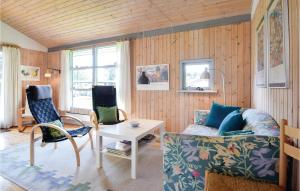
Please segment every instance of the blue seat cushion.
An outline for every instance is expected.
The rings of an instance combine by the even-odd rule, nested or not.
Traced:
[[[241,130],[244,126],[245,125],[245,121],[242,116],[242,114],[238,111],[240,110],[235,110],[226,116],[222,122],[219,128],[218,133],[221,136],[223,136],[225,132]]]
[[[73,137],[80,137],[85,135],[93,128],[89,126],[84,126],[73,130],[67,130],[68,133]],[[67,139],[69,139],[65,136],[58,138],[51,137],[47,137],[47,139],[43,138],[43,141],[47,143],[48,142],[58,142],[63,141]]]
[[[206,121],[205,126],[213,127],[218,129],[220,126],[220,125],[226,116],[230,113],[236,110],[238,110],[241,108],[239,107],[233,106],[229,106],[223,105],[213,102],[211,109]]]

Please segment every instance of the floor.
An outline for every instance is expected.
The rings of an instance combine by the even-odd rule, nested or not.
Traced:
[[[18,144],[29,142],[29,135],[31,128],[29,127],[22,133],[18,132],[17,128],[12,128],[7,131],[5,130],[0,131],[0,150],[2,150]],[[23,191],[23,189],[15,184],[6,179],[1,176],[0,177],[0,186],[1,190],[6,191]]]
[[[25,129],[24,132],[20,133],[17,128],[11,128],[7,131],[8,130],[0,130],[0,150],[2,150],[13,146],[17,144],[20,144],[28,142],[29,144],[29,139],[31,128],[29,127]],[[10,181],[0,176],[0,185],[1,191],[22,191],[25,189],[23,189],[17,185]],[[160,146],[159,139],[156,139],[158,140],[153,142],[152,141],[151,146],[159,148]],[[36,134],[41,134],[39,130],[37,130]],[[67,126],[66,128],[71,128]]]

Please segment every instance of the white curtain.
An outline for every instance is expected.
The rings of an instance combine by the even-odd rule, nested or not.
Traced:
[[[126,111],[126,113],[130,115],[131,111],[131,88],[130,67],[130,52],[129,41],[123,41],[125,42],[120,42],[117,44],[118,56],[116,80],[117,98],[118,107]]]
[[[61,67],[60,82],[59,101],[59,110],[64,111],[70,111],[71,101],[71,70],[70,72],[71,66],[70,59],[72,54],[70,50],[62,50],[61,53]]]
[[[17,126],[17,110],[20,105],[21,101],[21,81],[19,72],[20,68],[20,49],[18,48],[2,46],[3,54],[3,84],[1,84],[0,109],[0,128],[8,128],[12,126]]]

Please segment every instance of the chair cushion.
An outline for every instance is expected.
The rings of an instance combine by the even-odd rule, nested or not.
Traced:
[[[227,115],[222,122],[219,128],[218,133],[221,136],[225,135],[224,134],[224,132],[239,130],[240,130],[244,127],[245,123],[244,119],[243,118],[241,113],[237,110],[235,110]]]
[[[38,100],[50,98],[52,97],[52,91],[51,86],[47,85],[40,85],[36,86],[29,86],[26,91],[29,92],[29,95],[31,99]]]
[[[195,135],[212,136],[216,136],[218,134],[218,130],[215,128],[210,127],[202,125],[189,125],[182,133],[182,134]]]
[[[211,109],[206,121],[205,125],[208,126],[218,129],[220,125],[226,116],[233,111],[238,110],[241,108],[239,107],[231,106],[227,106],[219,104],[218,104],[214,102],[211,107]]]
[[[249,180],[246,179],[242,177],[237,177],[227,176],[215,173],[208,173],[207,177],[206,175],[206,180],[205,191],[241,191],[239,190],[248,191],[280,191],[279,186],[277,185],[264,182]]]
[[[67,130],[68,133],[73,137],[80,137],[85,135],[93,128],[89,126],[84,126],[73,130]],[[54,139],[54,138],[47,137],[49,138],[47,139],[43,139],[43,141],[47,143],[52,142],[58,142],[66,140],[67,138],[66,136],[62,136],[64,137]]]
[[[116,106],[110,107],[103,107],[99,106],[98,105],[97,110],[99,114],[99,120],[100,118],[99,122],[105,124],[110,123],[114,123],[118,122],[117,113],[117,108]]]
[[[55,139],[61,138],[65,136],[64,133],[63,133],[60,131],[56,129],[48,127],[50,135]],[[63,128],[63,125],[60,120],[56,120],[52,122],[49,122],[49,124],[52,124],[57,126],[61,128]]]

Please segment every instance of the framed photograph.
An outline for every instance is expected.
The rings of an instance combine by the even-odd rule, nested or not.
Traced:
[[[267,18],[266,14],[263,19],[261,21],[256,31],[256,86],[259,87],[267,87],[267,45],[267,30],[266,23],[265,19]]]
[[[20,72],[21,80],[24,81],[40,81],[40,67],[36,67],[32,66],[21,65],[20,68]]]
[[[271,5],[268,12],[268,86],[271,88],[288,88],[289,78],[289,41],[288,18],[288,6],[286,0],[274,0]]]
[[[156,65],[138,66],[136,68],[136,78],[137,90],[169,90],[169,65],[167,64],[158,64],[160,65]]]

